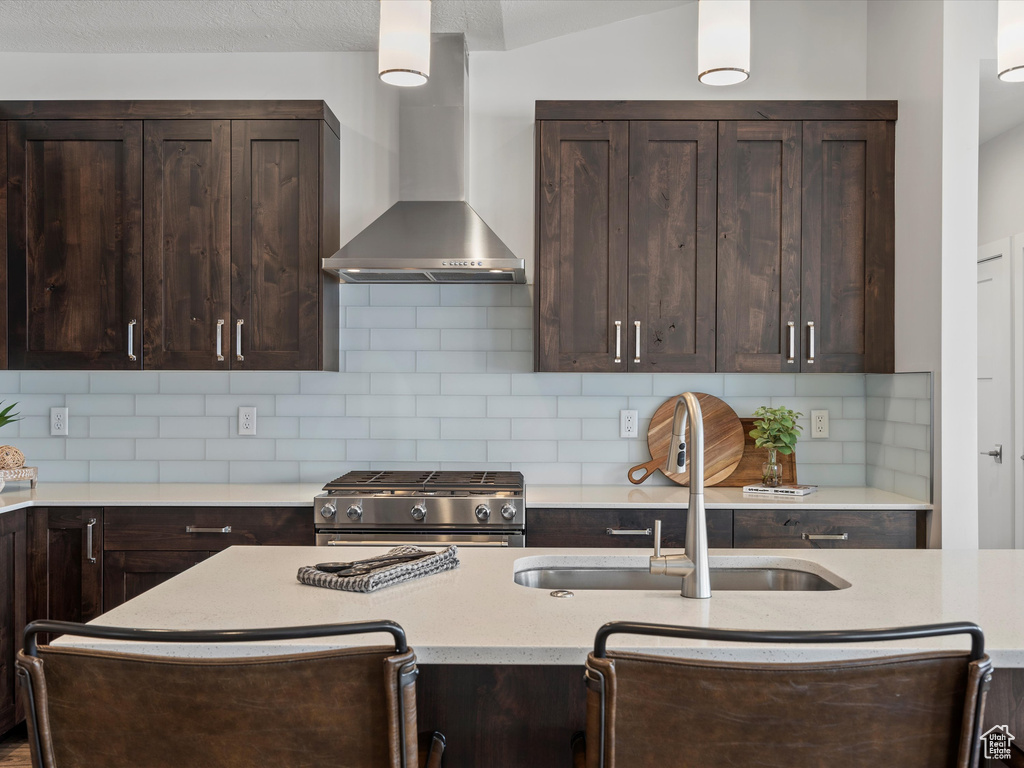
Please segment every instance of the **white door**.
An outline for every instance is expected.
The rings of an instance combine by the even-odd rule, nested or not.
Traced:
[[[1012,295],[1010,243],[1008,239],[979,247],[978,264],[978,421],[980,454],[978,458],[979,484],[979,543],[981,548],[1014,548],[1014,476],[1018,459],[1014,451]],[[998,450],[1002,446],[1002,462],[987,452]]]

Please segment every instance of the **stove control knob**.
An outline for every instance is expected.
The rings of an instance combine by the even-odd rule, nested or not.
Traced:
[[[477,506],[475,510],[475,514],[478,520],[483,521],[488,520],[491,514],[490,508],[486,505],[482,504]]]
[[[502,517],[506,520],[513,520],[517,513],[516,507],[512,504],[506,504],[501,508],[501,513]]]
[[[356,505],[352,505],[347,508],[346,514],[349,519],[353,521],[357,521],[361,520],[363,512],[360,506]]]
[[[337,511],[335,503],[331,502],[327,502],[321,507],[320,512],[321,516],[325,518],[330,518],[334,517]]]
[[[418,504],[411,509],[410,513],[413,519],[419,521],[423,521],[426,516],[426,508],[422,505]]]

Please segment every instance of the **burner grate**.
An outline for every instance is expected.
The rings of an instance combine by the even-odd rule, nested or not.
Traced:
[[[523,473],[510,471],[440,471],[436,470],[414,471],[352,471],[324,485],[324,491],[391,490],[480,490],[484,489],[505,490],[522,490],[524,483]]]

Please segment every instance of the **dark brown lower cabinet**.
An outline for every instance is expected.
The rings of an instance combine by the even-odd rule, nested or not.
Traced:
[[[881,548],[908,549],[925,547],[925,525],[927,512],[910,510],[888,511],[738,510],[734,512],[734,546],[738,548],[771,548],[868,549]]]
[[[653,528],[655,519],[663,520],[662,546],[674,548],[684,546],[687,514],[686,510],[670,509],[539,509],[530,507],[527,516],[527,547],[627,547],[642,548],[653,547]],[[732,547],[732,511],[712,509],[707,512],[709,547]]]
[[[104,600],[107,611],[114,608],[183,572],[214,554],[210,551],[134,551],[114,550],[104,552]]]
[[[15,653],[22,643],[22,636],[27,614],[27,527],[25,510],[16,510],[0,515],[0,735],[24,718],[18,698],[14,664]]]
[[[34,508],[30,514],[29,587],[29,618],[86,622],[100,615],[103,611],[102,577],[103,559],[103,510],[99,508]]]
[[[1010,733],[1016,735],[1024,733],[1024,668],[1001,668],[997,666],[993,671],[991,687],[988,694],[981,732],[985,733],[991,728],[997,726],[1008,726]],[[1008,761],[982,760],[982,766],[997,766],[1008,765],[1012,768],[1019,768],[1024,765],[1024,749],[1018,746],[1019,738],[1011,743],[1012,758]]]
[[[445,768],[557,768],[570,765],[570,741],[573,733],[585,730],[585,692],[582,659],[580,665],[448,665],[420,664],[417,685],[417,719],[420,730],[439,730],[446,736],[448,745],[444,753]]]

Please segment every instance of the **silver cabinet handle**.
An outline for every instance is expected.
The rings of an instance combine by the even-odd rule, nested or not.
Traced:
[[[138,320],[133,319],[128,322],[128,333],[127,350],[129,361],[136,361],[137,357],[134,353],[134,328]]]
[[[803,540],[808,540],[813,541],[818,540],[845,541],[849,539],[849,534],[844,532],[839,534],[814,534],[804,532],[801,536]]]
[[[621,321],[614,321],[616,337],[615,348],[615,354],[614,363],[621,363]]]
[[[815,362],[815,325],[813,321],[809,321],[807,322],[809,337],[809,348],[807,360],[807,363],[812,364]]]
[[[606,535],[634,535],[638,536],[645,535],[652,535],[652,528],[640,529],[622,529],[606,528]]]
[[[87,523],[86,528],[86,544],[87,558],[90,563],[96,563],[97,561],[94,551],[94,529],[97,522],[96,518],[90,518]]]
[[[991,451],[981,452],[980,455],[992,456],[997,464],[1001,464],[1003,460],[1003,446],[1000,444],[996,444],[996,449]]]
[[[239,361],[244,361],[244,357],[242,353],[242,327],[244,323],[244,319],[238,319],[236,322],[236,359]]]
[[[185,533],[209,533],[228,534],[232,532],[232,526],[228,525],[221,528],[213,527],[195,527],[188,524],[185,529]]]
[[[635,330],[635,352],[634,363],[640,363],[641,337],[641,321],[638,320],[634,322]]]
[[[216,357],[217,361],[224,361],[222,345],[223,337],[223,327],[225,323],[223,319],[218,319],[216,323]]]
[[[788,353],[786,362],[789,364],[795,363],[795,322],[791,320],[788,324]]]

